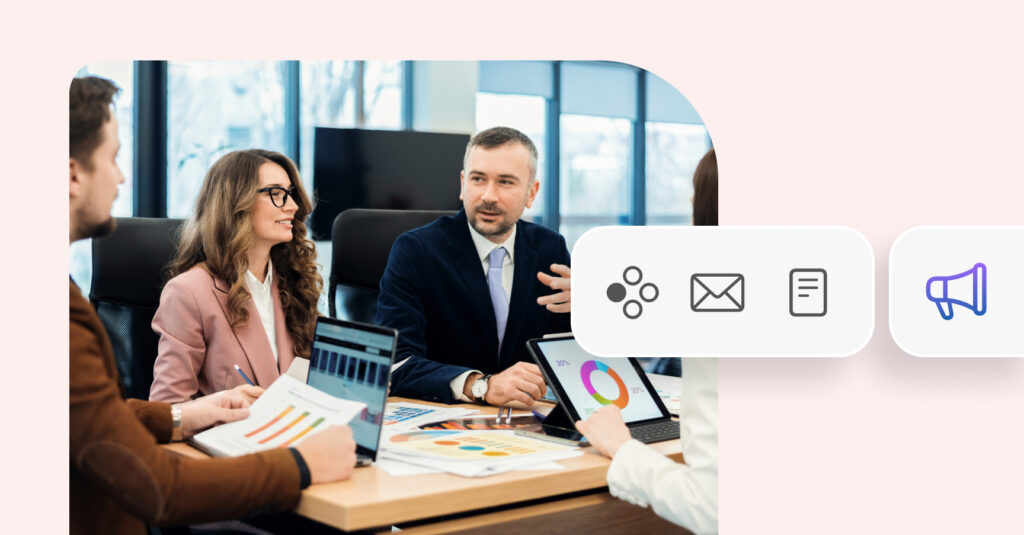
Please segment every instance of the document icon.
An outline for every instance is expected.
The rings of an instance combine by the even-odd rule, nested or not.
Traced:
[[[790,294],[790,314],[795,317],[806,316],[824,316],[827,311],[827,272],[823,269],[791,269],[790,274],[789,290]]]
[[[744,308],[744,284],[745,280],[743,274],[693,274],[691,278],[691,310],[698,312],[741,312]]]

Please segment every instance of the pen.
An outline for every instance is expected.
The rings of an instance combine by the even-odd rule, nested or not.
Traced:
[[[252,386],[256,386],[246,375],[236,363],[234,366],[235,369],[241,376],[245,381],[247,383]]]
[[[505,424],[510,424],[511,422],[513,409],[508,406],[507,411]],[[500,425],[503,411],[507,409],[503,407],[499,407],[499,410],[497,416],[496,421]]]
[[[531,410],[533,415],[539,422],[543,422],[546,417],[546,415],[535,410]]]

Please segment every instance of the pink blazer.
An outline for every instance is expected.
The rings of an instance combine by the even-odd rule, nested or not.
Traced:
[[[276,334],[280,364],[276,363],[267,337],[252,298],[245,305],[250,319],[236,331],[231,328],[227,315],[228,287],[224,281],[214,278],[201,264],[170,280],[162,291],[159,307],[152,322],[152,328],[160,337],[150,400],[174,403],[232,388],[245,382],[233,367],[236,363],[254,383],[266,389],[294,360],[293,342],[286,328],[276,280],[272,284]]]

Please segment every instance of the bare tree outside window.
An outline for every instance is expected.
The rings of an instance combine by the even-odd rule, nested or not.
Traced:
[[[363,102],[364,122],[363,127],[368,128],[391,129],[400,129],[402,125],[402,61],[365,61],[364,66],[364,97]]]
[[[300,122],[301,126],[300,141],[300,172],[308,191],[312,191],[315,141],[314,135],[315,127],[355,127],[356,69],[356,61],[305,61],[300,63]]]

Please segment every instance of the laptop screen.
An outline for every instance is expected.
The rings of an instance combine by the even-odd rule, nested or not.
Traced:
[[[659,418],[664,415],[639,375],[631,360],[626,358],[602,358],[593,356],[581,348],[575,339],[547,339],[536,342],[548,364],[547,368],[552,371],[561,387],[581,418],[586,418],[605,405],[612,404],[619,406],[624,421],[628,423]]]
[[[339,398],[363,402],[367,405],[366,410],[350,422],[358,452],[375,458],[388,390],[388,384],[396,337],[394,331],[321,317],[317,321],[310,362],[307,384]]]

